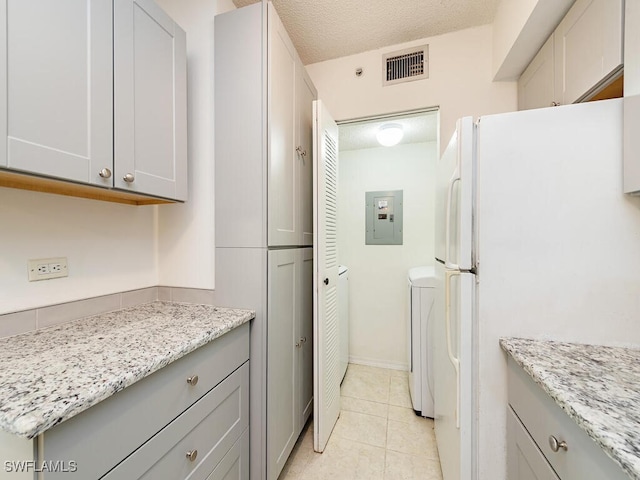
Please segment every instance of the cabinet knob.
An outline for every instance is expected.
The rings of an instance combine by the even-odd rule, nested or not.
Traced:
[[[99,173],[100,177],[107,179],[111,177],[112,175],[112,174],[111,170],[107,168],[103,168]]]
[[[197,449],[193,449],[195,450],[188,451],[186,454],[186,458],[190,461],[192,462],[196,460],[198,452]]]
[[[123,178],[124,181],[128,183],[133,183],[135,179],[134,175],[130,173],[127,173]]]
[[[551,106],[556,107],[562,105],[558,102],[554,101],[551,104]]]
[[[565,451],[569,450],[568,449],[568,444],[564,441],[559,441],[555,436],[551,435],[550,435],[548,441],[549,439],[549,445],[551,449],[553,452],[557,452],[561,449]]]
[[[296,146],[296,152],[303,158],[305,157],[307,153],[306,150],[303,149],[302,146],[298,146],[297,148]]]
[[[326,286],[327,285],[329,284],[329,279],[327,278],[325,278],[323,282]]]
[[[307,339],[306,336],[304,337],[302,337],[300,341],[302,344],[306,343]]]
[[[197,385],[199,378],[197,375],[194,375],[187,378],[187,383],[192,386],[193,386]]]

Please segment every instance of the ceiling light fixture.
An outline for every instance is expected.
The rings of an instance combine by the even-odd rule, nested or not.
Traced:
[[[401,124],[391,123],[383,124],[378,130],[376,134],[377,141],[383,146],[387,147],[396,145],[402,140],[403,136],[403,130]]]

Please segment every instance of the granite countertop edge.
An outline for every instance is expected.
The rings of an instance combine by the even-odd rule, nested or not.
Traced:
[[[144,316],[143,307],[154,305],[165,305],[177,310],[182,309],[186,312],[196,309],[205,311],[211,315],[206,326],[189,338],[173,346],[161,354],[154,354],[140,365],[116,375],[110,375],[109,379],[100,383],[95,382],[78,395],[75,401],[65,402],[43,418],[36,421],[32,418],[22,422],[21,416],[15,413],[6,415],[0,398],[0,430],[28,439],[32,439],[61,423],[75,416],[192,352],[255,318],[255,311],[206,305],[156,301],[146,304],[79,319],[60,325],[8,338],[2,341],[10,341],[27,335],[46,334],[48,329],[57,333],[61,331],[71,331],[75,326],[89,322],[99,322],[103,318],[121,317],[118,321],[124,323],[137,321],[136,314]]]
[[[618,348],[622,349],[625,347],[612,347],[576,344],[551,340],[538,340],[513,337],[502,337],[499,341],[501,348],[515,361],[576,424],[618,465],[632,478],[640,480],[640,459],[634,462],[625,455],[625,451],[621,452],[620,443],[615,441],[609,432],[597,430],[593,421],[583,415],[576,408],[580,405],[572,405],[577,401],[567,397],[567,393],[560,387],[553,384],[551,379],[545,378],[552,375],[541,367],[536,368],[535,358],[528,359],[526,354],[519,351],[516,342],[524,342],[535,343],[539,345],[570,345],[576,348]]]

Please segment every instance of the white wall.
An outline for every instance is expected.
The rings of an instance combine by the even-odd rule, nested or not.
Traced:
[[[157,0],[158,4],[187,32],[188,98],[189,199],[187,203],[167,206],[159,208],[159,284],[167,286],[214,289],[214,252],[214,144],[213,63],[214,15],[236,8],[230,0]]]
[[[339,242],[339,263],[349,266],[350,302],[350,356],[352,362],[402,369],[407,369],[407,335],[406,322],[407,270],[413,266],[433,264],[434,188],[434,177],[437,154],[437,142],[431,142],[340,152],[338,220]],[[403,190],[403,245],[365,245],[365,191]]]
[[[156,206],[132,206],[0,187],[0,296],[0,314],[156,285],[158,282],[156,236]],[[68,257],[69,277],[36,282],[27,282],[27,259],[58,257]]]
[[[319,98],[323,99],[336,121],[435,106],[440,106],[441,129],[440,144],[443,149],[455,128],[455,122],[459,117],[517,110],[517,87],[515,82],[492,83],[492,26],[482,26],[350,56],[309,65],[307,69],[318,91]],[[429,44],[429,79],[382,87],[382,53],[418,45]],[[361,66],[364,71],[363,77],[356,77],[354,71]]]

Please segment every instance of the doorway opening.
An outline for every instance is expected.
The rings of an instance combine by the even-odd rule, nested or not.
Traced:
[[[338,224],[338,262],[348,268],[349,280],[348,339],[348,359],[350,363],[405,371],[410,369],[407,292],[407,271],[413,267],[434,264],[435,174],[439,150],[439,109],[434,108],[339,122],[339,181],[337,210]],[[385,244],[367,244],[368,231],[365,203],[367,193],[380,192],[402,192],[394,208],[402,207],[401,243],[397,243],[397,213],[387,212],[387,200],[380,200],[374,207],[374,218],[382,225],[390,221],[396,222],[395,238]],[[394,146],[383,146],[378,139],[379,133],[396,126],[402,130],[402,138]]]
[[[315,234],[318,238],[314,259],[318,267],[315,280],[314,359],[314,420],[297,443],[281,478],[287,478],[293,465],[303,461],[305,474],[313,475],[320,462],[308,461],[314,455],[311,449],[328,453],[323,458],[330,462],[332,442],[353,442],[383,451],[383,470],[395,470],[394,453],[386,454],[386,448],[396,453],[406,435],[408,428],[420,433],[410,445],[434,444],[432,420],[415,416],[409,395],[408,376],[409,367],[407,294],[408,270],[418,265],[432,265],[434,261],[435,175],[438,156],[439,113],[437,108],[341,122],[324,122],[326,111],[317,104],[314,144],[315,206],[316,217]],[[389,244],[367,243],[366,220],[366,192],[401,192],[396,198],[403,208],[402,240]],[[439,475],[440,469],[436,450],[422,449],[407,449],[405,453],[422,465],[416,478],[425,478],[425,473],[432,471]],[[348,304],[346,316],[342,314],[339,269],[335,261],[336,250],[338,263],[348,266]],[[391,129],[388,124],[402,128],[402,138],[392,146],[382,146],[377,138],[378,131]],[[379,427],[376,436],[363,429],[361,437],[351,438],[359,432],[354,423],[359,418],[367,425],[374,423]],[[391,202],[385,198],[375,216],[387,221],[396,212],[391,210]],[[334,369],[350,363],[341,389]],[[338,400],[338,411],[323,407],[335,403],[318,401],[320,397]],[[335,362],[336,350],[343,356],[344,341],[348,346],[345,361]],[[326,223],[327,211],[336,218]],[[326,239],[331,239],[334,243],[327,248]],[[348,334],[340,323],[346,321]],[[323,294],[332,301],[321,301]]]

